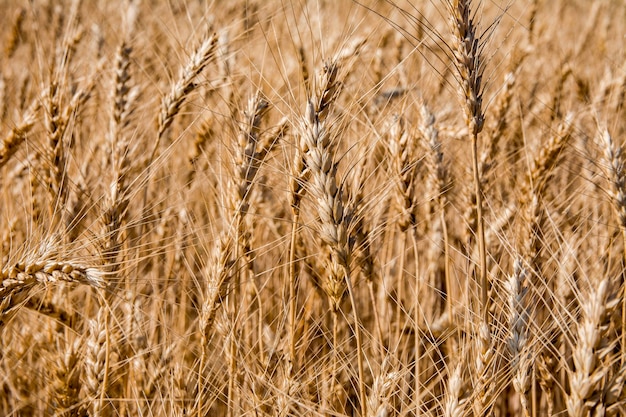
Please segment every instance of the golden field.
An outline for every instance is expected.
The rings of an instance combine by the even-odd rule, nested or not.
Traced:
[[[626,414],[626,174],[624,167],[626,68],[626,2],[615,0],[520,0],[306,1],[0,0],[0,258],[0,415],[7,416],[617,416]]]

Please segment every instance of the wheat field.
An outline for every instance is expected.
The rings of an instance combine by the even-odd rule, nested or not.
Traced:
[[[626,130],[626,2],[619,0],[298,0],[168,1],[146,0],[0,0],[0,258],[0,416],[499,416],[626,416],[626,174],[622,152]]]

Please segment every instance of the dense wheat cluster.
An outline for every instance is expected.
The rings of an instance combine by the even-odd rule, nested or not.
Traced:
[[[449,416],[617,416],[626,414],[626,174],[623,149],[626,132],[626,2],[619,0],[510,0],[313,1],[0,0],[0,258],[0,416]]]

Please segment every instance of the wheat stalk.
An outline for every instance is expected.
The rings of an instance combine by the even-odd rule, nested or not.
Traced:
[[[248,107],[244,112],[244,120],[240,129],[239,142],[235,158],[236,176],[230,186],[230,202],[229,211],[232,215],[233,221],[219,239],[214,251],[213,260],[208,274],[209,281],[204,298],[201,315],[199,320],[202,350],[199,376],[201,377],[204,366],[206,344],[218,310],[227,294],[231,284],[237,292],[239,284],[237,277],[239,258],[246,255],[238,250],[246,246],[242,244],[242,239],[244,220],[249,208],[250,194],[258,171],[268,153],[276,143],[277,136],[272,136],[261,138],[261,122],[268,109],[268,103],[259,93],[249,100]],[[237,293],[230,294],[231,306],[235,318],[237,317],[238,301]],[[229,384],[229,392],[234,392],[234,362],[231,362],[231,378]],[[237,356],[233,350],[237,348],[233,339],[230,346],[230,357],[234,361]],[[202,409],[201,402],[197,409],[199,414]],[[200,379],[198,385],[202,388],[202,383]],[[284,133],[284,129],[279,130]]]
[[[483,128],[485,118],[482,107],[482,98],[483,92],[482,79],[485,66],[483,54],[484,41],[477,33],[477,28],[472,15],[471,0],[455,0],[448,3],[448,7],[454,36],[452,51],[458,78],[460,96],[463,102],[466,123],[469,131],[469,138],[471,142],[475,192],[476,198],[477,228],[475,232],[479,247],[479,255],[480,261],[479,270],[476,275],[479,280],[481,313],[482,321],[488,325],[489,321],[489,301],[488,294],[489,284],[487,274],[487,259],[484,230],[482,186],[478,164],[478,142],[479,134]]]
[[[402,231],[406,231],[410,227],[414,227],[417,222],[417,203],[415,193],[416,186],[415,181],[416,171],[418,167],[419,161],[414,154],[414,138],[406,127],[404,118],[398,115],[394,115],[387,130],[389,145],[393,166],[396,173],[396,187],[398,191],[396,195],[397,205],[400,211],[400,217],[398,221],[398,225]]]

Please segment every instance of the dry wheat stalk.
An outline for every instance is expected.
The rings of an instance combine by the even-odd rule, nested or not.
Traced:
[[[598,407],[598,412],[606,412],[606,415],[613,416],[619,415],[619,413],[624,413],[624,400],[626,400],[626,393],[625,389],[626,383],[626,365],[623,364],[612,377],[608,378],[602,393],[604,401],[604,408]]]
[[[46,111],[45,116],[47,140],[46,147],[42,153],[44,165],[44,181],[46,189],[50,196],[50,214],[53,219],[63,225],[68,216],[68,212],[65,208],[68,199],[69,187],[69,180],[66,175],[68,164],[69,151],[65,148],[71,144],[70,135],[68,130],[80,111],[91,97],[95,86],[95,74],[92,74],[85,85],[74,91],[68,103],[64,105],[62,95],[67,87],[56,79],[51,80],[49,87],[45,90],[44,101]]]
[[[552,103],[550,108],[552,121],[560,120],[563,116],[562,114],[561,103],[563,99],[563,92],[565,84],[571,75],[572,71],[571,67],[565,61],[561,67],[560,65],[561,70],[559,74],[552,98]]]
[[[447,4],[452,26],[453,36],[452,54],[455,61],[459,91],[463,106],[471,143],[474,179],[474,191],[476,198],[477,228],[474,232],[478,241],[480,262],[478,271],[476,275],[480,290],[480,301],[482,321],[488,325],[489,321],[489,301],[488,294],[489,286],[487,274],[487,259],[484,230],[482,186],[478,164],[478,135],[482,131],[484,123],[484,115],[482,107],[482,98],[483,92],[482,79],[485,66],[483,51],[485,42],[477,32],[475,17],[471,9],[472,0],[453,0]]]
[[[453,53],[460,86],[460,96],[463,101],[466,121],[472,138],[477,136],[483,128],[484,116],[482,108],[482,78],[484,70],[484,59],[483,55],[484,41],[478,33],[471,6],[472,0],[453,0],[448,5],[454,38]]]
[[[420,403],[421,383],[420,379],[421,371],[421,334],[419,330],[422,325],[422,311],[424,304],[420,302],[421,284],[417,231],[418,216],[417,185],[417,170],[421,161],[415,156],[415,138],[404,125],[404,120],[398,116],[394,116],[387,131],[389,138],[389,148],[392,160],[396,190],[395,197],[400,210],[400,217],[398,223],[400,230],[404,234],[401,246],[401,253],[405,252],[407,241],[407,236],[404,232],[409,231],[413,246],[415,287],[414,304],[413,308],[415,357],[414,364],[414,402],[419,415]],[[401,301],[404,284],[404,268],[405,256],[400,256],[401,265],[397,280],[396,288],[399,293],[398,297]]]
[[[300,76],[306,92],[310,91],[310,74],[308,68],[305,51],[305,49],[301,44],[297,48],[297,57],[300,70]]]
[[[375,333],[382,348],[384,340],[376,298],[377,287],[380,283],[380,277],[375,255],[375,251],[372,247],[374,236],[372,229],[372,216],[369,209],[372,205],[367,200],[365,193],[368,172],[367,165],[370,160],[367,156],[367,149],[362,155],[358,164],[355,168],[354,183],[351,189],[355,190],[353,198],[354,207],[362,207],[356,215],[353,224],[355,240],[355,260],[360,269],[361,274],[367,283],[374,319]]]
[[[188,388],[192,385],[193,374],[185,372],[187,371],[180,362],[174,362],[174,363],[170,370],[171,390],[170,396],[172,404],[172,410],[170,410],[173,415],[180,416],[187,415],[187,413],[190,409],[190,397],[189,392],[192,391]],[[193,415],[190,412],[189,415]]]
[[[483,189],[487,188],[491,178],[490,173],[495,164],[495,162],[499,149],[500,142],[504,138],[508,127],[507,116],[513,96],[516,79],[516,71],[511,71],[506,74],[504,78],[504,84],[501,92],[498,96],[493,110],[494,116],[490,124],[489,141],[488,147],[482,154],[479,163],[479,169],[481,176],[481,180],[483,183]]]
[[[315,202],[320,225],[319,234],[321,239],[326,245],[331,254],[326,264],[323,286],[331,305],[332,317],[332,335],[333,352],[328,393],[325,397],[334,397],[338,388],[336,383],[338,374],[338,312],[350,279],[351,257],[352,253],[342,199],[342,190],[337,187],[336,166],[333,159],[334,155],[330,149],[332,139],[325,123],[329,109],[342,88],[338,78],[339,67],[336,61],[326,62],[316,80],[314,95],[308,100],[305,114],[301,121],[298,148],[302,156],[310,175],[308,181],[310,186],[308,190]],[[301,193],[292,193],[294,203]]]
[[[433,218],[434,227],[432,226],[434,243],[430,252],[430,263],[436,265],[430,285],[435,291],[433,298],[440,301],[435,304],[436,314],[443,314],[446,308],[449,319],[453,321],[452,308],[452,301],[449,296],[452,286],[450,274],[450,246],[446,213],[448,202],[448,194],[451,190],[452,178],[446,162],[445,162],[435,116],[423,101],[420,106],[420,118],[419,129],[425,144],[426,151],[425,164],[428,170],[427,189],[433,193],[430,210],[433,215],[438,211],[439,219]],[[443,260],[439,260],[443,254]]]
[[[529,45],[533,45],[535,43],[537,35],[536,30],[536,24],[538,8],[539,0],[532,0],[529,13],[528,22],[528,29],[526,33],[527,35],[527,41]]]
[[[8,106],[7,99],[7,90],[6,79],[3,73],[0,70],[0,121],[5,119]]]
[[[201,42],[189,59],[185,67],[181,68],[179,76],[175,83],[172,84],[170,92],[162,98],[160,105],[160,111],[157,118],[157,135],[146,162],[147,170],[146,175],[148,182],[144,187],[144,191],[142,204],[144,213],[143,217],[147,217],[146,213],[149,188],[150,184],[152,163],[156,157],[162,140],[164,139],[166,132],[180,111],[183,104],[186,99],[198,86],[194,81],[203,70],[214,58],[218,39],[217,35],[213,33],[207,28]],[[144,222],[142,222],[138,235],[143,235]]]
[[[536,364],[537,374],[537,379],[542,391],[546,397],[546,411],[548,416],[554,416],[556,398],[555,397],[555,389],[557,373],[557,360],[548,352],[542,352],[538,357]]]
[[[232,238],[225,234],[221,234],[216,243],[211,257],[213,260],[209,265],[209,270],[207,275],[210,277],[207,287],[204,301],[199,316],[199,330],[201,338],[201,346],[206,346],[211,332],[215,324],[216,315],[220,307],[228,292],[228,284],[231,278],[231,270],[234,263],[231,254],[233,250],[233,245]]]
[[[475,354],[474,367],[475,375],[473,383],[474,390],[472,394],[473,398],[473,410],[475,416],[480,416],[491,415],[492,411],[495,387],[493,384],[493,376],[494,372],[493,367],[496,356],[496,351],[489,323],[480,320],[475,326],[477,330],[474,336],[475,348]]]
[[[243,120],[239,125],[238,145],[235,149],[234,156],[235,173],[229,194],[231,201],[230,212],[234,214],[234,236],[235,246],[233,271],[234,275],[231,281],[232,288],[228,296],[230,304],[230,313],[233,318],[233,332],[239,332],[240,290],[241,281],[239,267],[239,262],[245,262],[249,270],[253,272],[252,261],[253,257],[244,221],[249,209],[253,182],[267,154],[276,142],[265,143],[261,137],[261,123],[267,113],[269,104],[259,92],[249,100],[247,108],[243,111]],[[235,338],[231,337],[230,349],[229,398],[229,414],[234,413],[237,402],[235,395],[235,386],[237,371],[238,352]]]
[[[228,208],[233,220],[228,229],[223,232],[214,249],[214,257],[208,273],[209,281],[204,298],[199,323],[202,349],[200,365],[200,378],[204,367],[205,353],[209,333],[214,324],[216,314],[231,286],[236,292],[230,295],[233,316],[237,317],[238,306],[239,300],[237,296],[239,283],[238,276],[240,259],[246,256],[245,244],[242,240],[244,221],[249,209],[250,194],[257,174],[268,153],[276,143],[277,137],[273,135],[261,135],[261,122],[268,109],[269,104],[259,93],[249,100],[247,109],[243,113],[244,119],[240,128],[238,147],[235,151],[235,162],[236,174],[229,188],[230,203]],[[234,361],[238,355],[232,351],[235,347],[233,338],[231,345],[230,357]],[[231,378],[229,392],[234,392],[234,379]],[[234,376],[234,370],[231,361],[231,376]],[[197,408],[199,413],[202,408],[201,403]],[[284,127],[278,131],[284,133]],[[202,380],[198,385],[202,388]]]
[[[351,213],[344,207],[343,196],[343,185],[337,183],[336,172],[337,168],[331,148],[333,138],[327,127],[327,115],[331,104],[340,91],[341,85],[339,81],[339,60],[327,61],[318,77],[315,93],[308,101],[305,114],[301,121],[300,131],[301,145],[307,167],[310,171],[309,192],[316,203],[316,211],[319,217],[320,226],[318,232],[320,237],[330,249],[332,254],[328,272],[325,282],[325,288],[330,299],[336,329],[336,314],[339,309],[345,286],[349,295],[355,320],[354,331],[357,344],[357,355],[359,378],[359,397],[362,415],[366,415],[367,406],[366,401],[361,334],[351,276],[352,240],[349,235]]]
[[[287,417],[302,412],[299,408],[297,399],[300,395],[299,390],[300,390],[299,383],[294,377],[290,376],[291,372],[291,363],[287,363],[288,368],[286,374],[282,377],[281,384],[277,393],[275,402],[276,416],[281,417]]]
[[[205,167],[199,163],[200,160],[205,151],[205,147],[209,141],[214,138],[215,132],[213,125],[215,120],[211,117],[207,117],[201,124],[196,134],[194,143],[189,152],[188,160],[190,168],[186,181],[187,187],[191,187],[196,177],[196,173],[204,170]]]
[[[221,89],[224,103],[227,105],[230,115],[233,120],[237,118],[238,110],[238,97],[236,97],[235,81],[233,77],[233,69],[237,68],[235,59],[236,55],[231,49],[231,43],[229,31],[224,28],[218,36],[217,55],[219,67],[219,73],[221,81]]]
[[[296,348],[297,342],[296,338],[297,302],[297,288],[299,276],[299,263],[296,256],[296,248],[298,241],[298,233],[300,214],[300,207],[302,199],[306,191],[304,184],[307,178],[308,171],[306,168],[304,156],[305,152],[300,138],[298,138],[298,146],[295,147],[293,162],[290,169],[290,179],[289,183],[290,191],[289,195],[292,214],[292,225],[291,229],[289,259],[288,261],[289,269],[289,334],[290,340],[289,344],[290,368],[290,375],[298,370],[298,364],[296,352]]]
[[[339,91],[339,84],[337,78],[339,69],[338,63],[332,61],[325,64],[321,74],[316,96],[312,97],[307,104],[306,113],[302,119],[301,132],[302,148],[305,152],[305,160],[311,175],[309,180],[310,192],[315,200],[320,221],[320,236],[329,246],[332,250],[335,262],[340,268],[349,270],[352,251],[348,236],[347,217],[342,199],[343,189],[337,184],[336,175],[336,167],[330,148],[332,141],[332,137],[326,126],[325,119],[329,107]],[[338,308],[340,293],[335,293],[333,298],[334,308]]]
[[[152,357],[156,356],[156,358],[150,358],[152,359],[149,363],[147,375],[148,377],[145,381],[143,392],[148,401],[154,400],[156,396],[163,395],[158,390],[163,383],[164,377],[167,373],[170,366],[174,358],[173,355],[177,347],[175,343],[170,344],[165,346],[161,346],[157,354],[151,353]]]
[[[80,381],[82,368],[80,362],[80,347],[82,343],[82,339],[78,338],[74,342],[69,344],[61,354],[61,362],[52,365],[54,372],[54,379],[52,385],[52,406],[64,416],[73,417],[77,417],[81,415],[81,411],[79,405],[79,395],[81,387]]]
[[[78,338],[67,346],[61,346],[60,351],[61,361],[57,363],[52,363],[53,373],[53,379],[51,387],[51,406],[56,410],[60,410],[65,415],[69,417],[76,417],[80,415],[79,410],[79,400],[81,368],[80,361],[80,347],[82,343],[82,339]]]
[[[230,210],[237,215],[236,219],[241,222],[249,209],[250,192],[255,178],[262,163],[268,153],[276,143],[272,137],[266,144],[267,136],[261,134],[261,123],[269,109],[269,103],[259,93],[249,100],[247,108],[243,113],[243,120],[239,129],[238,140],[238,145],[235,149],[234,163],[236,171],[230,194],[232,198]],[[241,224],[237,227],[241,228]]]
[[[440,205],[445,205],[446,195],[449,192],[450,182],[448,169],[444,161],[444,157],[442,149],[442,145],[439,139],[439,131],[436,125],[436,120],[435,116],[430,110],[424,101],[420,106],[420,122],[418,126],[421,135],[425,142],[425,147],[427,151],[425,160],[428,171],[428,189],[433,191],[433,199]]]
[[[543,230],[542,226],[543,214],[543,210],[540,199],[540,194],[533,193],[531,199],[526,206],[522,214],[524,222],[520,234],[523,240],[522,255],[526,263],[532,271],[532,275],[538,278],[542,276],[542,268],[540,255],[543,245]]]
[[[573,115],[568,115],[559,125],[555,133],[545,145],[541,149],[533,161],[528,175],[525,182],[522,186],[522,194],[528,200],[521,200],[525,203],[532,198],[531,191],[540,196],[544,188],[553,174],[553,170],[559,161],[561,157],[562,152],[567,144],[573,129]]]

